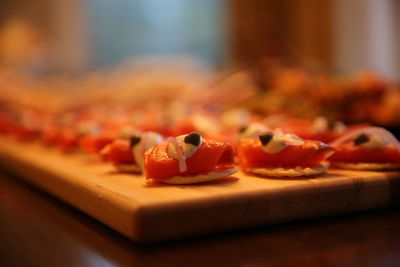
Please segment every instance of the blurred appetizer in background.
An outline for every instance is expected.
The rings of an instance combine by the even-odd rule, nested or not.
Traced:
[[[400,143],[392,134],[383,128],[375,127],[364,127],[349,131],[345,134],[331,143],[337,150],[335,154],[329,159],[334,166],[340,168],[360,170],[385,170],[400,169]]]
[[[128,138],[123,139],[121,138],[116,139],[111,143],[105,146],[100,152],[104,159],[114,164],[118,171],[124,172],[142,173],[144,166],[144,156],[145,152],[153,146],[158,144],[163,141],[163,136],[155,132],[144,132],[144,133],[133,135]]]
[[[36,142],[70,153],[85,153],[111,163],[121,172],[142,173],[151,181],[174,184],[189,184],[203,182],[229,176],[236,172],[236,162],[241,170],[249,174],[280,177],[321,175],[329,166],[369,170],[397,169],[400,163],[398,142],[392,134],[382,128],[374,127],[374,123],[389,125],[396,131],[400,122],[400,94],[398,85],[387,81],[374,72],[361,72],[347,78],[330,76],[324,73],[297,67],[268,66],[256,75],[251,68],[238,71],[214,71],[196,68],[150,68],[140,65],[124,65],[108,71],[97,71],[73,78],[55,75],[36,78],[4,70],[0,70],[0,134],[24,142]]]

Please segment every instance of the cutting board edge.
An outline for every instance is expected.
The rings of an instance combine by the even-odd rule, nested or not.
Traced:
[[[333,187],[329,186],[316,193],[311,186],[307,190],[295,191],[271,192],[267,194],[261,190],[258,194],[250,193],[241,194],[234,197],[229,196],[216,208],[214,199],[208,199],[197,202],[195,206],[190,203],[184,202],[173,205],[156,205],[144,207],[141,211],[138,220],[141,235],[138,240],[146,243],[159,242],[213,233],[225,232],[234,230],[295,221],[358,212],[386,207],[400,204],[399,198],[394,199],[390,197],[392,179],[400,184],[400,175],[391,175],[385,182],[380,178],[367,180],[363,185],[363,189],[356,190],[357,184],[344,184]],[[202,218],[214,218],[212,229],[195,221],[186,222],[193,229],[185,228],[185,218],[193,218],[193,214],[206,212]],[[288,212],[278,212],[280,203],[286,207],[298,207]],[[264,210],[269,212],[268,216],[253,215],[263,210],[262,206],[269,207]],[[304,213],[301,212],[305,207],[314,209]],[[336,202],[328,200],[335,200],[337,196],[344,198]],[[196,221],[201,223],[201,216],[199,215]],[[244,217],[238,219],[234,213]],[[245,218],[259,218],[256,221]],[[254,208],[249,212],[249,206]],[[313,202],[319,199],[321,202]],[[325,206],[324,203],[332,203]]]
[[[18,175],[18,178],[55,197],[73,207],[85,213],[111,228],[130,238],[135,239],[140,231],[137,224],[136,215],[141,213],[141,207],[128,200],[130,202],[125,204],[123,199],[117,199],[113,196],[111,199],[104,194],[113,195],[112,192],[108,192],[100,187],[88,190],[88,189],[69,182],[62,179],[55,175],[39,169],[34,169],[37,167],[23,161],[5,160],[0,152],[0,166],[12,173]],[[25,168],[19,168],[14,165],[22,164]],[[70,190],[59,190],[65,186]],[[102,205],[97,204],[101,201]]]

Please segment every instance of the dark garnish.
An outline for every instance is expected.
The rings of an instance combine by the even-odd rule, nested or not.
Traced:
[[[246,126],[241,126],[239,129],[239,133],[242,133],[246,131],[248,127]]]
[[[139,143],[141,139],[141,137],[139,136],[131,136],[130,139],[130,146],[133,147]]]
[[[198,133],[195,132],[191,133],[185,136],[184,141],[185,143],[195,145],[193,146],[198,146],[200,143],[201,139],[201,135]]]
[[[259,135],[259,139],[264,147],[266,145],[272,140],[274,134],[270,132],[266,133],[262,135]]]
[[[369,141],[369,137],[368,136],[364,134],[361,134],[353,140],[354,144],[359,145],[361,144]]]

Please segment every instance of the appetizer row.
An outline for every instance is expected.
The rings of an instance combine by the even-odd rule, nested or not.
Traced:
[[[246,173],[259,176],[274,177],[288,177],[311,176],[324,173],[331,163],[335,167],[364,170],[383,170],[400,168],[400,144],[394,136],[382,128],[374,127],[365,127],[347,133],[329,145],[317,140],[305,140],[293,134],[285,134],[278,130],[274,132],[268,131],[255,133],[241,138],[236,145],[236,152],[231,144],[207,138],[198,133],[192,133],[165,139],[159,134],[152,132],[146,132],[139,136],[134,136],[129,139],[118,139],[105,146],[101,153],[105,160],[113,163],[120,172],[143,172],[147,179],[169,184],[190,184],[208,181],[229,176],[236,172],[236,164]]]
[[[106,161],[113,163],[120,172],[143,172],[148,179],[166,183],[187,184],[207,181],[231,175],[237,171],[236,166],[246,173],[260,176],[291,177],[316,175],[325,172],[330,164],[334,167],[367,170],[399,169],[400,165],[400,145],[396,138],[389,132],[382,128],[360,125],[347,126],[340,122],[329,123],[327,119],[319,116],[313,120],[302,120],[278,115],[270,116],[265,118],[247,113],[245,110],[231,110],[220,115],[198,113],[173,112],[169,115],[159,110],[131,108],[125,110],[98,106],[58,114],[48,114],[21,107],[10,106],[0,112],[0,133],[25,141],[39,140],[46,145],[59,147],[62,151],[71,152],[76,150],[99,155]]]

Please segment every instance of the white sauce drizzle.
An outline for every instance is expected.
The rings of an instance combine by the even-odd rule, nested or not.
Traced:
[[[181,146],[176,138],[169,138],[168,141],[167,152],[168,156],[177,160],[178,160],[179,171],[181,172],[181,173],[186,171],[187,170],[186,159]]]

